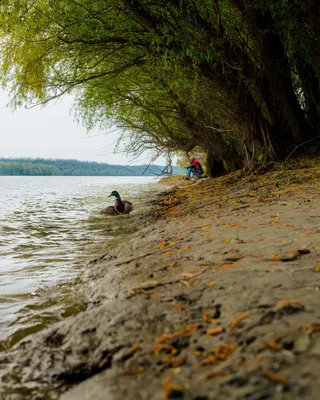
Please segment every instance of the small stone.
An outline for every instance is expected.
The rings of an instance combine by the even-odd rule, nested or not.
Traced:
[[[310,335],[302,335],[298,337],[298,338],[295,342],[294,348],[295,352],[301,353],[299,352],[304,352],[309,349],[310,345],[311,347],[311,342],[309,336]]]

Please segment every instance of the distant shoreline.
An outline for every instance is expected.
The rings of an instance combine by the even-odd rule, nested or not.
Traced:
[[[45,159],[39,158],[35,159],[29,158],[0,158],[0,176],[159,176],[170,172],[174,175],[182,173],[182,169],[175,166],[172,167],[172,171],[168,171],[165,166],[155,165],[137,165],[133,166],[127,165],[115,165],[90,161],[84,161],[60,159]]]

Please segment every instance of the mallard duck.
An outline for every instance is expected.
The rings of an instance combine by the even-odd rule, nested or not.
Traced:
[[[121,215],[124,214],[128,214],[133,210],[133,206],[131,202],[127,201],[122,201],[120,196],[118,192],[116,191],[112,191],[110,195],[108,197],[114,196],[116,198],[114,206],[115,210]]]

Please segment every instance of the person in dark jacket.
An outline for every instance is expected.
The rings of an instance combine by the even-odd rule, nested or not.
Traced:
[[[202,177],[201,176],[204,172],[200,163],[195,157],[192,157],[191,159],[191,163],[187,168],[186,178],[187,180],[191,178],[190,177],[191,173],[192,173],[198,177]]]

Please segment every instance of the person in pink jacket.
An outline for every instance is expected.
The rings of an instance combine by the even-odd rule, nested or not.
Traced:
[[[190,177],[191,173],[192,173],[198,177],[202,177],[201,176],[204,172],[200,163],[195,157],[192,157],[191,159],[191,163],[187,168],[186,178],[187,180],[191,178]]]

